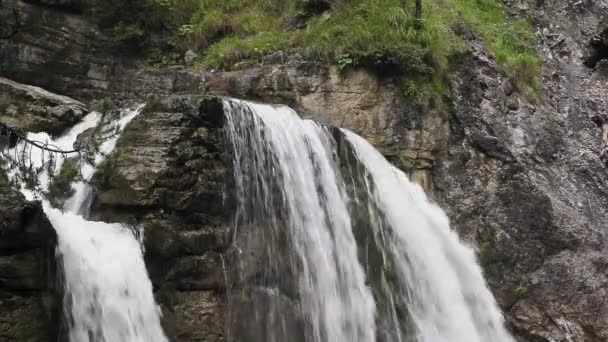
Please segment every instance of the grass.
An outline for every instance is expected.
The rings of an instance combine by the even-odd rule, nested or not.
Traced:
[[[231,69],[252,62],[259,62],[263,56],[279,51],[299,53],[308,58],[338,65],[342,69],[352,67],[372,68],[382,73],[398,76],[402,81],[403,94],[419,107],[443,109],[442,97],[447,93],[451,70],[451,56],[467,51],[467,44],[457,33],[457,27],[465,27],[483,41],[487,50],[494,55],[499,65],[524,95],[534,96],[538,88],[540,69],[540,62],[534,50],[534,36],[530,25],[522,20],[510,21],[501,0],[423,0],[422,27],[418,30],[415,26],[413,1],[393,0],[340,0],[318,1],[278,0],[133,0],[126,1],[109,0],[105,1],[97,0],[97,12],[102,22],[114,28],[116,39],[128,41],[145,38],[148,28],[164,26],[167,43],[176,51],[195,50],[201,58],[196,65],[211,69]],[[129,8],[140,10],[134,18],[122,18],[119,12]],[[107,4],[119,1],[113,7]],[[103,12],[111,11],[113,16]]]
[[[491,0],[444,0],[460,13],[460,20],[469,25],[486,43],[486,47],[496,58],[497,62],[514,81],[519,90],[525,95],[533,96],[538,92],[540,77],[540,61],[534,49],[535,39],[532,28],[526,20],[508,20],[504,6],[501,1]]]
[[[206,52],[202,64],[208,68],[215,68],[226,69],[231,67],[242,61],[258,60],[262,57],[276,51],[288,50],[290,45],[289,40],[289,36],[287,33],[267,32],[262,32],[250,37],[228,37],[209,47]]]

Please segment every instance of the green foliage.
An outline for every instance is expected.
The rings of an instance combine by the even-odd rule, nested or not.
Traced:
[[[116,42],[128,45],[141,46],[145,41],[152,30],[156,30],[163,27],[163,10],[165,1],[151,0],[86,0],[86,5],[85,7],[87,15],[96,21],[102,29],[106,30],[113,38]]]
[[[48,189],[48,197],[55,199],[62,198],[66,198],[72,195],[74,191],[72,187],[73,182],[79,174],[79,169],[76,161],[68,159],[62,165],[60,170],[58,174],[53,177],[50,182]]]
[[[462,164],[466,164],[472,157],[472,155],[470,151],[466,147],[462,146],[457,150],[457,155],[458,159]]]
[[[111,182],[113,177],[115,173],[115,167],[114,163],[113,156],[111,155],[98,165],[96,172],[93,177],[93,181],[97,186],[101,190],[108,190],[112,188]]]
[[[525,95],[533,96],[538,92],[540,73],[540,61],[534,49],[535,41],[533,31],[528,22],[524,20],[511,21],[507,19],[503,3],[496,0],[444,0],[459,12],[459,20],[468,25],[485,40],[486,46],[496,57],[497,61],[513,79],[519,90]]]
[[[112,106],[112,100],[109,96],[105,96],[102,103],[102,113],[107,113],[111,110]]]
[[[161,31],[168,46],[183,54],[187,50],[197,51],[204,67],[218,69],[231,69],[249,61],[256,62],[262,57],[277,51],[298,52],[308,58],[335,64],[341,69],[349,67],[364,67],[374,69],[381,73],[399,77],[403,80],[403,93],[410,101],[424,109],[429,107],[444,110],[442,100],[448,89],[447,85],[450,77],[450,56],[468,51],[468,44],[455,33],[454,27],[466,27],[485,42],[487,50],[495,55],[497,62],[512,79],[522,93],[533,96],[537,92],[540,72],[540,62],[534,50],[534,36],[527,21],[510,21],[500,0],[423,0],[421,28],[417,28],[413,2],[398,0],[328,0],[329,8],[312,9],[308,2],[296,0],[90,0],[89,12],[103,27],[108,28],[118,42],[146,42],[151,30]],[[164,65],[178,60],[177,56],[162,51],[154,53],[153,64]]]
[[[528,286],[526,282],[524,281],[523,281],[513,290],[515,295],[518,297],[523,297],[527,294],[528,290]]]
[[[228,69],[238,62],[245,60],[256,60],[275,51],[286,50],[289,45],[289,37],[286,33],[274,32],[262,32],[258,34],[247,38],[233,37],[228,37],[209,47],[203,60],[204,66],[210,68],[223,68]]]
[[[348,54],[341,54],[337,59],[337,63],[339,67],[341,70],[347,68],[345,67],[351,66],[354,62],[353,58]]]

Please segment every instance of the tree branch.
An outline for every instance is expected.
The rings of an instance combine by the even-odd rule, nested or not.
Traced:
[[[39,141],[28,139],[25,134],[22,133],[17,130],[10,127],[4,124],[0,123],[0,128],[2,131],[9,132],[10,135],[14,135],[20,140],[22,140],[31,145],[40,149],[50,152],[63,154],[67,154],[78,153],[82,152],[82,148],[70,150],[64,150],[60,149],[56,146],[45,143]]]

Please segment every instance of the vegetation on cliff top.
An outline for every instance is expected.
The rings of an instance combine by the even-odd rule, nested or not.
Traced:
[[[257,62],[264,56],[277,51],[296,52],[308,58],[337,64],[341,67],[361,66],[402,75],[404,94],[419,104],[441,104],[441,95],[445,93],[450,67],[450,57],[468,49],[462,37],[472,35],[484,41],[487,50],[495,55],[498,63],[515,82],[521,92],[528,95],[535,93],[538,80],[539,62],[533,48],[534,38],[530,26],[523,20],[515,21],[509,20],[501,0],[422,0],[422,18],[420,28],[414,15],[414,0],[127,0],[89,0],[89,13],[119,41],[139,44],[163,40],[179,55],[190,49],[200,56],[197,63],[207,68],[230,69],[251,62]]]

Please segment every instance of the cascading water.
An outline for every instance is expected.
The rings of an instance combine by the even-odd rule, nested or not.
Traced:
[[[392,166],[382,155],[360,136],[346,130],[341,130],[353,148],[357,158],[365,168],[368,177],[365,181],[366,191],[383,217],[370,226],[378,237],[384,230],[384,239],[378,242],[383,250],[392,258],[401,292],[408,294],[407,307],[414,322],[416,340],[424,342],[460,342],[511,341],[512,339],[503,327],[503,318],[486,284],[472,250],[460,242],[458,236],[450,229],[448,218],[441,209],[429,201],[421,187],[409,181],[404,173]]]
[[[235,245],[241,251],[240,264],[245,265],[262,261],[264,270],[252,280],[256,285],[269,289],[271,305],[260,302],[249,327],[260,331],[250,335],[265,341],[330,341],[507,342],[514,341],[503,327],[503,318],[483,278],[472,249],[464,245],[450,228],[446,215],[426,198],[421,188],[409,182],[406,176],[391,165],[365,140],[347,130],[330,130],[311,121],[301,119],[288,107],[263,105],[234,100],[224,100],[225,131],[232,148],[237,210],[235,225]],[[283,297],[296,304],[304,337],[286,327],[291,325],[284,311]],[[291,286],[288,277],[296,279]],[[243,265],[240,273],[247,273]]]
[[[275,107],[227,100],[225,107],[229,108],[226,112],[227,131],[235,152],[234,164],[240,212],[238,219],[244,221],[264,221],[273,229],[289,229],[294,260],[291,266],[298,269],[298,289],[302,298],[301,309],[310,324],[308,332],[310,341],[375,341],[375,307],[370,289],[366,286],[363,269],[357,259],[357,246],[353,234],[344,191],[337,175],[330,143],[331,138],[324,128],[313,122],[300,120],[295,112],[285,107]],[[281,341],[280,337],[270,330],[268,340]]]
[[[64,308],[71,342],[163,342],[167,341],[160,324],[160,310],[154,300],[152,285],[147,274],[140,243],[130,229],[119,224],[87,221],[81,214],[87,214],[90,203],[91,191],[88,183],[95,171],[95,167],[113,150],[122,130],[142,110],[141,106],[121,112],[119,120],[100,124],[101,114],[91,113],[64,135],[54,140],[45,133],[28,134],[28,139],[47,143],[51,147],[63,150],[71,150],[79,135],[89,128],[110,126],[113,133],[100,145],[93,157],[93,165],[83,163],[81,170],[82,180],[74,185],[72,194],[65,203],[63,212],[52,207],[48,201],[43,200],[44,210],[56,231],[58,238],[57,253],[63,266],[64,290]],[[28,164],[25,168],[42,170],[37,177],[38,191],[32,191],[23,184],[21,190],[29,200],[47,191],[50,177],[49,172],[60,169],[64,159],[56,159],[54,168],[45,171],[43,165],[54,157],[50,152],[29,146],[24,140],[7,154],[16,158],[26,155]],[[14,179],[20,170],[16,168],[10,172]]]

